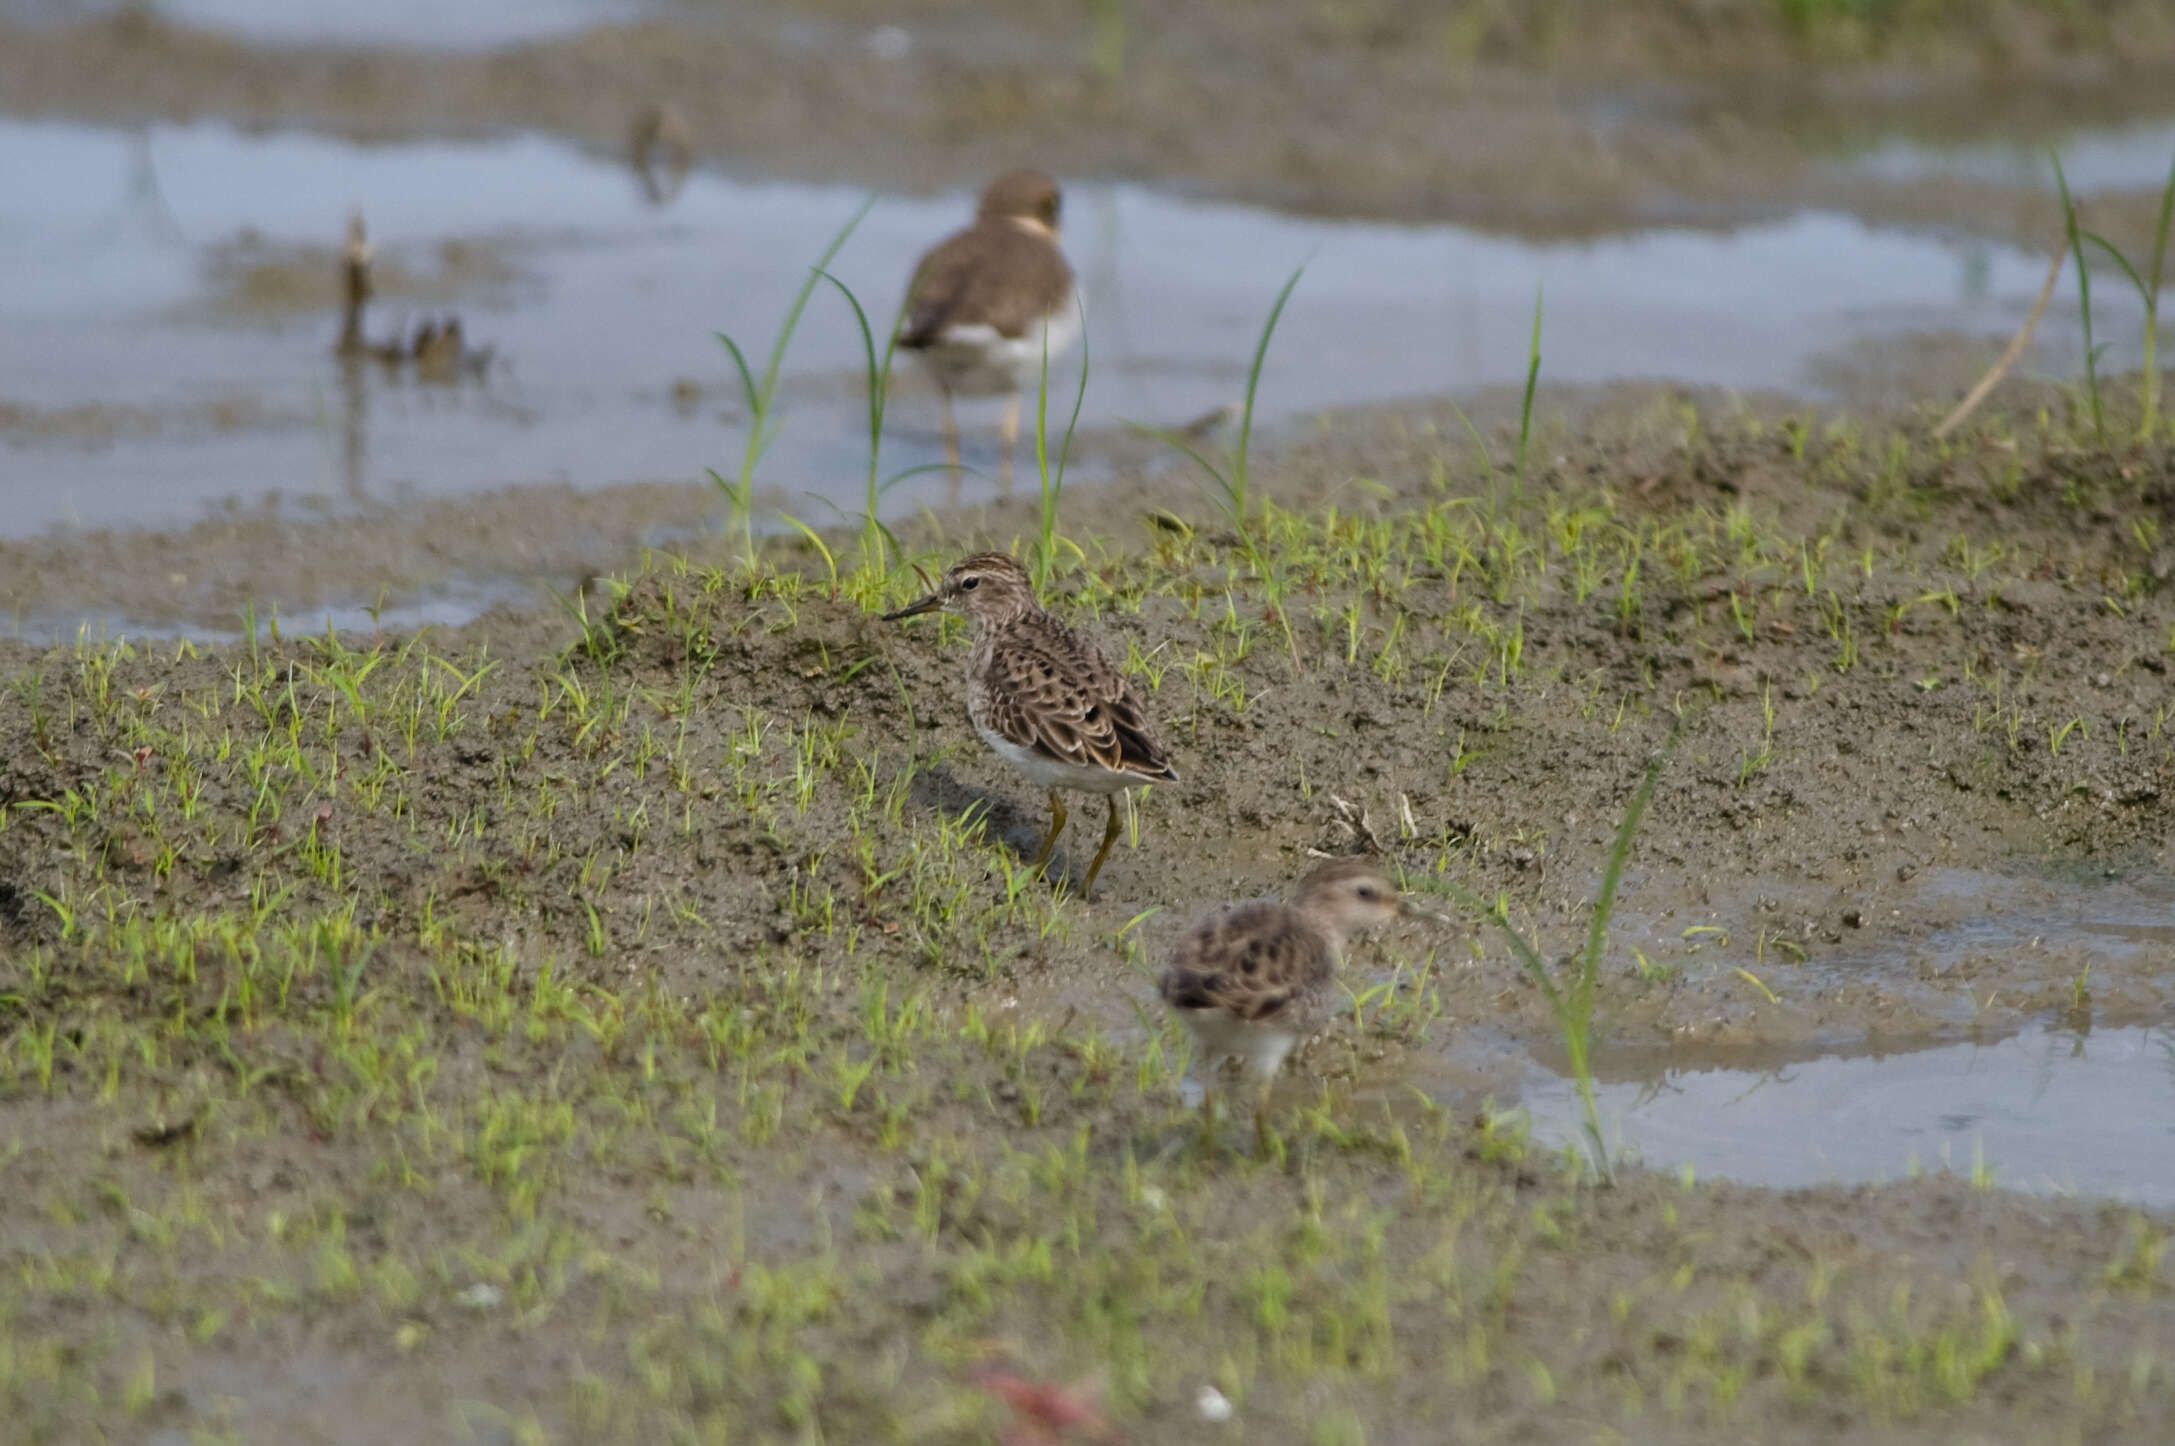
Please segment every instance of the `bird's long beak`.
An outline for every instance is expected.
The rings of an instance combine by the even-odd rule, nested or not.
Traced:
[[[1418,902],[1414,895],[1407,893],[1399,896],[1398,911],[1403,916],[1443,923],[1455,922],[1448,916]]]
[[[885,615],[881,620],[888,621],[902,620],[914,616],[936,610],[942,607],[942,598],[939,593],[933,592],[921,599],[903,608]]]

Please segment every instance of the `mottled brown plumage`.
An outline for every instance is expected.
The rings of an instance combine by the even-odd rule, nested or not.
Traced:
[[[1014,170],[999,176],[982,192],[974,224],[944,240],[921,258],[911,279],[897,345],[920,358],[943,398],[948,461],[958,462],[957,432],[952,397],[1012,394],[1002,431],[1008,470],[1017,433],[1020,390],[1030,376],[1039,380],[1044,356],[1055,357],[1069,343],[1075,318],[1074,275],[1059,246],[1060,192],[1054,180],[1040,171]]]
[[[1302,879],[1292,903],[1258,900],[1223,906],[1203,916],[1179,941],[1163,975],[1159,993],[1191,1031],[1198,1045],[1204,1085],[1204,1124],[1212,1128],[1213,1074],[1226,1057],[1236,1057],[1256,1091],[1256,1134],[1264,1133],[1268,1085],[1291,1048],[1323,1026],[1333,1008],[1335,975],[1349,938],[1390,918],[1404,906],[1399,892],[1372,859],[1348,858],[1325,862]]]
[[[1110,798],[1105,837],[1087,873],[1082,891],[1090,890],[1119,830],[1116,793],[1151,782],[1176,782],[1177,775],[1151,733],[1146,714],[1130,684],[1097,645],[1039,606],[1024,568],[1007,554],[985,553],[962,559],[927,597],[886,617],[892,621],[943,608],[961,612],[975,621],[976,633],[966,669],[968,714],[978,733],[997,753],[1050,791],[1051,823],[1033,865],[1046,864],[1066,817],[1060,789],[1102,792]]]

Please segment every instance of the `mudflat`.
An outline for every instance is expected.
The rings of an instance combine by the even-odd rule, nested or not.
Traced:
[[[1876,1099],[1944,1153],[1874,1139],[1827,1170],[1775,1128],[1808,1188],[1689,1168],[1610,1094],[1601,1161],[1542,1104],[1575,1053],[1507,925],[1564,987],[1595,942],[1593,1061],[1604,1087],[1679,1088],[1694,1135],[1719,1064],[1778,1096],[1823,1065],[1967,1052],[2060,1101],[2065,1058],[2171,1050],[2175,449],[2139,416],[2140,377],[2008,381],[1951,437],[1933,423],[1999,345],[1973,333],[1872,345],[1826,402],[1632,383],[1458,397],[1291,417],[1255,436],[1243,498],[1122,428],[1082,439],[1096,479],[810,530],[718,534],[716,489],[669,478],[229,505],[168,528],[66,527],[0,540],[0,600],[43,640],[0,642],[0,1393],[10,1440],[654,1442],[2161,1441],[2175,1431],[2175,1298],[2165,1089],[2075,1120],[2087,1191],[2014,1165],[1991,1122],[1899,1091]],[[539,131],[615,151],[644,107],[669,104],[703,165],[900,190],[967,187],[1026,155],[1066,176],[1125,177],[1305,212],[1583,236],[1663,222],[1721,225],[1800,206],[2050,246],[2053,211],[2036,185],[1828,165],[1838,145],[2133,118],[2175,63],[2165,7],[2131,0],[1983,5],[1541,4],[883,5],[830,0],[642,20],[473,51],[255,40],[146,16],[0,23],[0,109],[106,127],[197,118],[371,140]],[[1148,792],[1088,900],[1079,822],[1047,878],[1028,870],[1043,803],[965,724],[958,622],[880,623],[950,560],[987,546],[1027,559],[1049,605],[1123,659],[1183,780]],[[1286,1067],[1265,1149],[1234,1124],[1202,1151],[1184,1039],[1154,995],[1168,945],[1205,905],[1283,889],[1322,853],[1375,851],[1432,910],[1356,950],[1336,1020]],[[316,410],[238,397],[0,399],[11,469],[75,448],[332,428]],[[332,304],[330,252],[240,235],[220,244],[181,324],[284,326]],[[533,306],[532,257],[481,236],[389,250],[383,291],[399,305]],[[391,387],[349,395],[355,434],[422,426],[444,395]],[[2091,197],[2090,224],[2134,251],[2159,197],[2120,185]],[[1592,927],[1621,818],[1650,772],[1655,787],[1601,930]],[[663,374],[614,381],[692,414],[716,400]],[[795,376],[802,394],[858,399],[858,377]],[[800,480],[760,476],[766,518]],[[1230,429],[1193,438],[1228,470]]]
[[[2171,783],[2166,445],[2101,444],[2064,397],[2020,398],[1934,444],[1921,417],[1877,423],[1656,396],[1597,400],[1530,439],[1521,477],[1512,428],[1467,431],[1449,406],[1351,415],[1257,459],[1247,512],[1175,505],[1167,468],[1064,498],[1048,554],[1025,498],[880,536],[842,533],[742,561],[715,541],[595,583],[566,616],[518,612],[416,633],[8,648],[0,707],[10,1279],[7,1403],[30,1440],[171,1431],[238,1439],[435,1437],[457,1423],[488,1439],[975,1439],[1001,1431],[1011,1400],[1087,1402],[1135,1439],[1206,1439],[1201,1390],[1221,1393],[1251,1441],[1510,1439],[1596,1428],[1651,1439],[2154,1439],[2171,1416],[2166,1216],[1951,1177],[1782,1192],[1587,1164],[1441,1081],[1443,1051],[1479,1031],[1546,1053],[1556,1029],[1531,980],[1483,919],[1399,926],[1352,960],[1350,1007],[1279,1089],[1278,1144],[1203,1158],[1178,1083],[1182,1038],[1152,1005],[1163,946],[1203,903],[1278,889],[1318,851],[1379,847],[1417,889],[1496,899],[1553,961],[1578,946],[1617,819],[1652,758],[1666,753],[1596,989],[1609,1040],[1842,1046],[2165,1019],[2166,970],[2018,950],[1932,971],[1849,963],[1869,937],[1905,941],[1991,903],[1927,886],[1945,871],[2166,874]],[[986,542],[1049,558],[1048,600],[1126,657],[1185,779],[1150,794],[1090,902],[1025,871],[1041,805],[960,721],[958,625],[911,633],[874,621],[951,555]]]

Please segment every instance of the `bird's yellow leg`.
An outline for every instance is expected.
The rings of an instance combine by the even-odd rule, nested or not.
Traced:
[[[960,437],[951,394],[948,388],[940,391],[942,408],[943,432],[947,464],[952,470],[951,475],[956,481],[960,458]]]
[[[1082,891],[1083,897],[1091,896],[1095,879],[1120,831],[1121,823],[1117,805],[1117,793],[1107,795],[1109,811],[1105,830],[1100,847],[1093,860],[1086,876]]]
[[[1029,866],[1039,870],[1048,862],[1056,841],[1066,822],[1067,814],[1060,792],[1054,788],[1049,791],[1049,801],[1051,816],[1048,831]]]
[[[1009,493],[1013,479],[1014,463],[1021,418],[1021,394],[1014,392],[1001,419],[999,431],[1002,456],[1000,475],[1001,486]]]

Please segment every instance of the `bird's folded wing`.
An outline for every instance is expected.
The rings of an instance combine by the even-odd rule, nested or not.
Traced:
[[[1162,978],[1161,996],[1179,1010],[1221,1009],[1242,1020],[1267,1021],[1281,1013],[1302,990],[1317,985],[1334,967],[1326,942],[1285,905],[1254,902],[1232,908],[1199,923],[1180,942]]]
[[[1176,773],[1150,733],[1145,714],[1126,679],[1091,644],[1066,630],[1046,637],[1020,636],[994,654],[988,701],[989,722],[1004,737],[1055,761],[1138,775],[1145,781],[1176,781]]]

